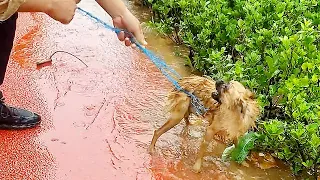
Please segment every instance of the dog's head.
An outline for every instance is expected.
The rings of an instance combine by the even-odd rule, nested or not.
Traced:
[[[227,83],[222,81],[216,81],[216,93],[212,93],[212,98],[216,99],[216,101],[220,102],[219,108],[216,114],[217,118],[222,125],[221,126],[225,127],[228,131],[229,137],[232,139],[236,139],[242,135],[250,128],[255,126],[255,122],[257,118],[260,113],[259,107],[257,102],[255,99],[254,95],[250,90],[245,88],[240,82],[235,81],[231,81]]]
[[[225,108],[231,108],[235,110],[238,109],[241,113],[245,113],[248,108],[258,108],[256,107],[247,107],[252,104],[249,102],[253,102],[255,97],[253,93],[249,90],[244,87],[240,82],[236,81],[231,81],[228,83],[220,80],[216,82],[216,91],[212,93],[212,98],[219,102],[220,104],[224,105]]]

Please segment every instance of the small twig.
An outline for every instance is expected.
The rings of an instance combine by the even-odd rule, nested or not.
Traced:
[[[54,101],[54,111],[56,109],[58,101],[60,97],[59,94],[60,96],[60,90],[59,90],[56,78],[55,72],[51,73],[53,74],[53,79],[55,87],[57,91],[57,93],[56,97]],[[57,68],[55,67],[56,72],[57,70]]]
[[[121,161],[120,158],[117,157],[115,153],[114,153],[108,140],[106,138],[105,140],[107,143],[110,151],[113,156],[114,157],[118,160]]]
[[[113,121],[113,127],[111,133],[113,133],[114,129],[115,131],[116,126],[114,114],[113,112],[112,123]]]
[[[52,60],[52,58],[55,54],[60,52],[61,53],[65,53],[70,55],[74,57],[80,61],[87,67],[89,66],[82,60],[76,56],[68,52],[64,51],[58,51],[54,52],[50,57],[50,60]]]
[[[116,136],[113,142],[118,144],[119,145],[123,148],[125,147],[117,141],[117,137]]]
[[[52,73],[53,75],[53,79],[55,87],[55,88],[57,92],[56,98],[54,100],[54,109],[55,111],[58,106],[58,102],[61,97],[60,93],[61,93],[58,87],[57,79],[55,73],[56,72],[58,71],[56,66],[55,68],[55,72]],[[69,91],[71,91],[70,87],[71,88],[70,86],[69,86],[67,91],[63,94],[63,97],[66,96]]]
[[[93,124],[100,113],[100,112],[102,108],[106,102],[106,101],[105,97],[104,100],[98,111],[93,120],[86,128],[86,130]]]
[[[114,157],[118,160],[120,161],[120,160],[114,153],[107,139],[105,140],[108,145],[110,151],[113,156]],[[115,167],[115,163],[113,159],[113,158],[111,158],[111,162],[112,164],[114,169],[118,169]]]

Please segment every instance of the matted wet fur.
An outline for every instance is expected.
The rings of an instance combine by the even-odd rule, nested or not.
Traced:
[[[208,145],[215,135],[218,135],[226,140],[230,140],[237,144],[238,138],[243,135],[251,128],[255,127],[255,122],[260,112],[258,105],[254,98],[254,94],[240,83],[236,81],[230,81],[229,83],[217,82],[209,78],[197,76],[184,77],[179,83],[180,86],[190,92],[194,93],[202,102],[208,110],[203,118],[209,122],[209,126],[207,128],[200,147],[196,161],[193,168],[198,173],[201,169],[203,158]],[[168,95],[166,110],[169,115],[168,121],[160,128],[154,131],[154,135],[151,143],[149,147],[149,151],[152,155],[154,151],[156,142],[160,136],[178,124],[184,119],[187,125],[189,125],[189,118],[190,114],[195,114],[192,108],[190,98],[184,93],[173,89]]]

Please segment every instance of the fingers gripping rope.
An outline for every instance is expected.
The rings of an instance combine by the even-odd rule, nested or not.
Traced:
[[[104,26],[104,27],[113,31],[117,34],[119,34],[122,30],[129,38],[130,36],[130,41],[135,44],[158,68],[167,78],[174,86],[177,90],[181,91],[188,95],[191,99],[191,103],[197,115],[203,116],[207,111],[208,109],[204,107],[200,100],[193,94],[189,92],[182,88],[174,78],[174,77],[170,76],[169,72],[170,73],[176,77],[177,79],[181,79],[181,77],[175,70],[168,66],[167,65],[161,58],[157,56],[152,52],[144,47],[135,39],[133,34],[125,30],[119,29],[111,26],[101,20],[90,13],[86,11],[79,7],[77,7],[77,9]]]

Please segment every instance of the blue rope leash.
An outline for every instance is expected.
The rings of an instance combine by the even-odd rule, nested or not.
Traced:
[[[119,29],[111,26],[101,20],[90,13],[86,11],[79,7],[77,7],[77,9],[104,26],[104,27],[113,31],[117,34],[121,32],[122,31],[130,37],[130,41],[135,44],[160,70],[174,86],[178,91],[181,91],[188,95],[191,99],[191,103],[197,115],[203,116],[207,111],[208,109],[204,107],[200,100],[193,94],[189,92],[182,88],[174,78],[174,77],[170,76],[170,72],[178,79],[182,79],[180,75],[173,69],[166,64],[161,58],[157,56],[149,50],[145,48],[134,38],[133,34],[125,30]],[[168,70],[169,72],[165,71]]]

